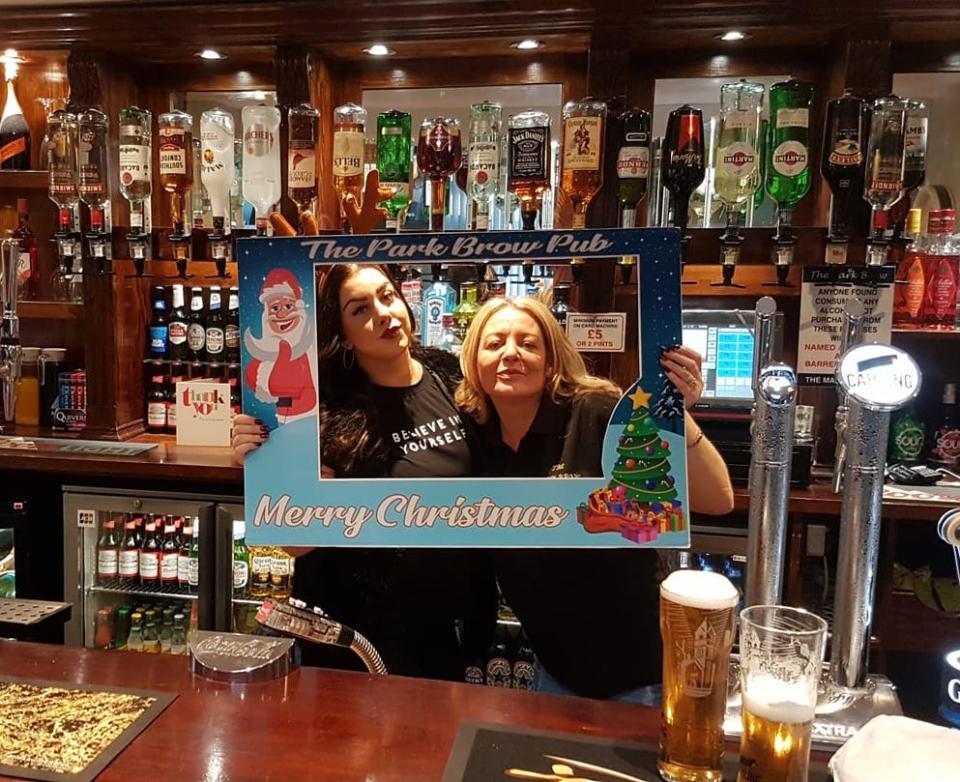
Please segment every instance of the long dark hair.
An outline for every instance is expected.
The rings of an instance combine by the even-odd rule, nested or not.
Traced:
[[[415,326],[414,312],[404,297],[390,267],[382,264],[338,264],[327,267],[319,282],[317,297],[317,336],[318,386],[321,403],[332,405],[347,401],[355,404],[357,394],[363,393],[370,382],[350,351],[345,350],[340,303],[340,294],[343,284],[364,268],[373,268],[382,273],[390,282],[406,308],[410,318],[411,327]]]

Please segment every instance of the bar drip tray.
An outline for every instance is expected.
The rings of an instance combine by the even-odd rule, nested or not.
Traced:
[[[156,447],[156,443],[123,443],[119,442],[60,438],[40,437],[0,436],[0,449],[20,450],[47,453],[120,457],[126,456],[131,457],[140,455]]]
[[[37,624],[62,611],[69,611],[71,607],[70,603],[22,599],[0,599],[0,624],[7,624],[27,626]]]

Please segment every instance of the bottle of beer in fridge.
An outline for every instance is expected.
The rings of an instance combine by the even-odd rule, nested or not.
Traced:
[[[124,525],[124,535],[119,553],[118,575],[120,584],[130,586],[136,584],[139,579],[139,565],[140,543],[137,527],[136,520],[132,518],[128,518]]]
[[[251,598],[264,598],[270,596],[272,555],[269,548],[261,546],[250,546],[251,570],[249,593]]]
[[[273,598],[280,600],[286,600],[291,594],[293,567],[294,558],[280,547],[274,547],[271,553],[270,578],[270,593]]]
[[[187,331],[187,353],[190,361],[201,361],[205,360],[206,333],[205,320],[203,311],[204,307],[202,289],[194,286],[191,290],[191,300]]]
[[[115,529],[116,523],[112,518],[103,522],[101,533],[97,545],[97,583],[101,586],[114,586],[118,580],[119,566],[119,543],[117,534]]]
[[[193,538],[193,523],[191,519],[187,517],[182,528],[178,551],[177,582],[178,590],[185,593],[190,591],[190,551]]]
[[[158,535],[155,521],[151,520],[145,526],[145,535],[141,547],[139,560],[140,574],[140,582],[143,587],[150,589],[157,589],[160,583],[160,559],[161,539]]]
[[[160,585],[166,590],[175,591],[178,584],[179,558],[179,546],[175,534],[175,527],[172,516],[168,516],[163,528],[163,538],[160,551]]]
[[[206,323],[205,344],[207,362],[219,362],[223,360],[225,348],[225,319],[223,313],[221,301],[221,286],[213,285],[210,290],[209,311]]]

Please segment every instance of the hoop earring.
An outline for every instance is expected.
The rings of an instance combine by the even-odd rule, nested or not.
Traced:
[[[355,354],[352,348],[344,348],[342,351],[341,358],[344,369],[349,370],[354,367],[356,358]]]

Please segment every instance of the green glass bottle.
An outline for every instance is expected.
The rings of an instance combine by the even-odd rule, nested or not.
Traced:
[[[454,328],[457,338],[462,342],[471,323],[479,308],[477,299],[478,289],[476,283],[470,282],[460,285],[460,299],[453,311]]]
[[[397,218],[405,213],[410,201],[411,145],[411,114],[396,110],[379,113],[377,120],[377,167],[380,177],[381,187],[391,189],[394,196],[380,204],[388,213],[386,224],[388,230],[398,230],[402,219]]]
[[[779,82],[771,86],[769,96],[770,114],[766,154],[766,190],[780,210],[793,210],[810,189],[811,179],[810,152],[810,112],[813,100],[813,85],[795,80]]]
[[[925,436],[924,426],[917,416],[914,406],[910,405],[894,414],[890,427],[887,460],[892,463],[913,464],[920,462],[924,450]]]

